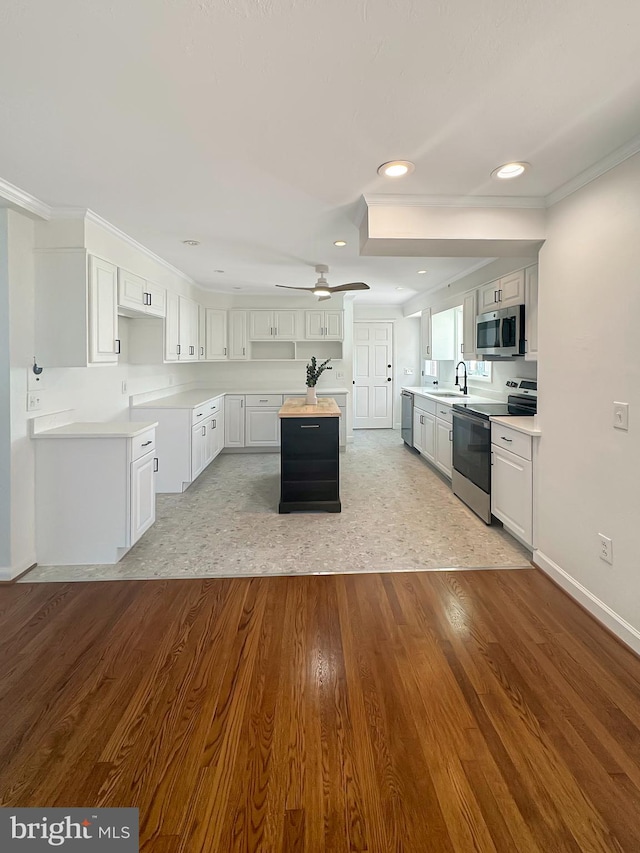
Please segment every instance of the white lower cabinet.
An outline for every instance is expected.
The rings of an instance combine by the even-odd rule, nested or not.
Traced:
[[[451,424],[444,420],[436,417],[435,424],[435,446],[434,463],[447,477],[451,478],[452,474],[452,428]]]
[[[230,448],[241,448],[245,446],[244,395],[227,395],[225,398],[225,419],[224,446]]]
[[[416,396],[414,399],[414,446],[425,458],[434,463],[435,457],[435,402]]]
[[[281,406],[273,407],[251,407],[247,405],[245,409],[245,447],[280,447],[280,427],[278,413]]]
[[[180,402],[179,394],[177,402],[170,400],[153,402],[133,407],[130,411],[130,420],[153,420],[158,422],[156,437],[159,462],[156,485],[158,493],[179,493],[187,489],[191,484],[223,449],[224,395],[204,400],[195,408],[192,402]]]
[[[491,467],[491,513],[503,522],[503,526],[529,547],[534,547],[533,536],[533,467],[531,459],[531,437],[492,423]],[[512,442],[513,449],[505,450],[504,442]]]
[[[155,521],[155,483],[157,463],[155,428],[151,425],[132,438],[130,424],[125,424],[122,433],[117,434],[118,425],[72,424],[36,435],[36,523],[37,561],[42,565],[108,564],[117,563]],[[105,433],[101,434],[99,428],[104,426]]]

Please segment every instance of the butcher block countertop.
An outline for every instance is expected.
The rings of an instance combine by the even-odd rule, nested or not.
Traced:
[[[279,418],[304,417],[340,417],[341,412],[339,407],[333,398],[329,397],[319,397],[317,405],[308,405],[304,398],[287,398],[278,413]]]

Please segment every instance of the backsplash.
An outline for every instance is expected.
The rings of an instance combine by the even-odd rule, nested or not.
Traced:
[[[505,399],[507,395],[506,380],[518,377],[533,379],[537,379],[537,362],[514,358],[491,362],[492,366],[492,381],[469,377],[468,386],[474,393],[491,398]],[[422,385],[431,388],[435,377],[440,385],[450,387],[454,382],[456,361],[437,361],[438,376],[424,375]],[[462,368],[458,373],[462,374]]]

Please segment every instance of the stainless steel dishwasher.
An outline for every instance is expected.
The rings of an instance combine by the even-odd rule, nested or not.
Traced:
[[[402,390],[401,399],[402,404],[401,413],[401,435],[404,443],[413,449],[413,416],[414,394],[406,390]]]

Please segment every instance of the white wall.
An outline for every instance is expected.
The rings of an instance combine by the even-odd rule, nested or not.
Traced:
[[[421,385],[419,350],[420,342],[420,317],[405,317],[401,306],[372,305],[364,301],[354,303],[354,321],[389,321],[393,323],[393,383],[394,387],[393,406],[393,422],[395,428],[400,428],[401,414],[401,402],[400,395],[402,386]],[[405,369],[411,370],[412,374],[405,374]]]
[[[554,206],[549,212],[548,237],[539,258],[539,363],[541,435],[538,464],[538,549],[535,560],[640,653],[640,549],[637,536],[640,516],[640,363],[638,359],[638,322],[640,306],[640,155],[636,155]],[[628,433],[613,429],[613,400],[630,403],[630,428]],[[613,537],[613,567],[599,559],[598,532]]]
[[[10,347],[10,320],[8,258],[8,211],[0,208],[0,579],[10,576],[11,558],[11,398],[10,375],[11,370]]]

